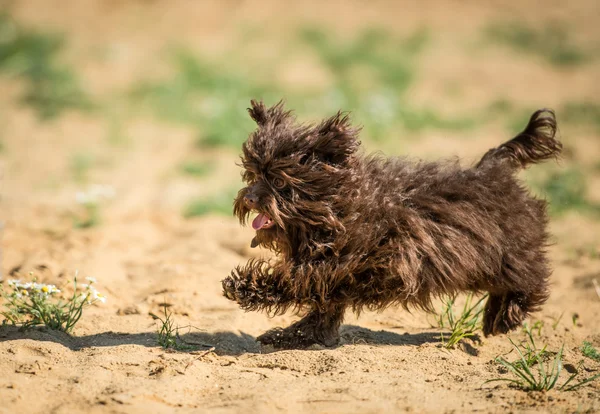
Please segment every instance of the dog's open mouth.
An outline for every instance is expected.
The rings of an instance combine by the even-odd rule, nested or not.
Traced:
[[[275,223],[267,214],[263,213],[259,213],[253,221],[252,226],[254,230],[262,230],[267,229],[273,226]]]

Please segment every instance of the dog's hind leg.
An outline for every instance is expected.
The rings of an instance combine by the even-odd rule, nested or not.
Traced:
[[[504,334],[518,327],[527,316],[527,312],[526,295],[518,293],[508,293],[502,296],[491,296],[492,304],[490,315],[487,314],[487,306],[485,318],[484,331],[484,335],[493,335]],[[492,311],[496,311],[495,315]]]
[[[256,339],[264,345],[271,345],[276,348],[281,349],[300,349],[308,347],[314,344],[318,344],[329,347],[334,346],[339,342],[339,328],[342,322],[344,315],[344,306],[336,305],[332,305],[329,309],[325,311],[314,309],[309,312],[305,317],[285,329],[279,328],[272,329]]]
[[[492,279],[495,283],[487,286],[490,292],[490,296],[486,305],[484,320],[484,332],[486,336],[506,333],[518,327],[529,314],[538,311],[547,299],[549,295],[549,281],[550,271],[544,251],[542,242],[544,238],[539,236],[522,243],[515,251],[504,257],[500,275]],[[487,288],[481,286],[482,290]]]
[[[524,319],[532,312],[537,311],[547,298],[547,290],[545,284],[536,291],[528,293],[511,292],[503,295],[496,295],[490,294],[485,310],[483,329],[484,335],[496,335],[506,333],[520,326]]]
[[[503,298],[503,296],[490,293],[485,307],[483,323],[483,332],[485,336],[493,335],[495,321],[501,310]]]

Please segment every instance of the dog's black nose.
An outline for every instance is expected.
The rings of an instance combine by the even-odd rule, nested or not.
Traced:
[[[245,195],[243,199],[245,204],[250,208],[255,208],[257,203],[257,200],[255,196],[251,195]]]

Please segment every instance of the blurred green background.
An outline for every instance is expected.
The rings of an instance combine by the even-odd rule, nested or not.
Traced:
[[[523,174],[535,193],[551,200],[551,213],[557,218],[573,215],[595,223],[600,213],[600,33],[593,15],[594,1],[582,1],[540,10],[535,2],[508,2],[501,6],[476,2],[430,1],[419,3],[384,1],[369,2],[183,1],[17,1],[0,3],[0,156],[5,170],[4,201],[7,211],[34,211],[38,205],[51,206],[56,216],[67,217],[75,228],[90,229],[128,213],[151,210],[168,211],[188,219],[205,215],[231,215],[232,198],[241,186],[237,164],[241,144],[254,127],[246,112],[250,99],[262,99],[271,105],[283,98],[302,122],[317,121],[340,110],[350,111],[354,122],[363,126],[362,141],[366,151],[430,159],[460,155],[468,166],[486,151],[523,129],[532,110],[543,107],[555,108],[565,148],[564,160],[535,167]]]

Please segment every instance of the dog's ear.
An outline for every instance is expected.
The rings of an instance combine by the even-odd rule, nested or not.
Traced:
[[[322,161],[330,164],[339,165],[344,165],[349,159],[358,149],[360,142],[357,138],[360,128],[354,128],[350,123],[349,115],[338,112],[336,115],[324,121],[315,127],[313,133],[308,136],[311,141],[311,151]]]
[[[265,127],[269,124],[276,126],[289,119],[291,115],[291,112],[285,110],[283,101],[279,102],[270,108],[267,108],[262,101],[251,100],[251,106],[248,110],[250,117],[256,122],[259,127]]]

